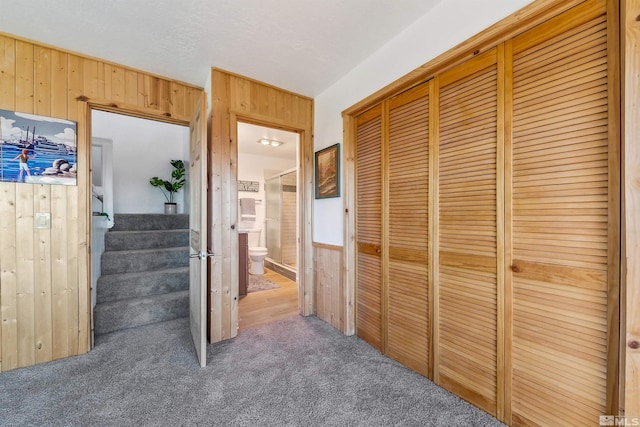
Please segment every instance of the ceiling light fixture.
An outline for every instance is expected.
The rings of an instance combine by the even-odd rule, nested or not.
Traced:
[[[257,142],[263,145],[269,145],[275,147],[277,147],[283,144],[282,142],[276,140],[272,140],[265,138],[261,138],[263,139],[259,139]]]

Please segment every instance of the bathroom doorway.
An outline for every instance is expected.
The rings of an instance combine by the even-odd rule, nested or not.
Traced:
[[[238,121],[237,133],[238,143],[237,172],[238,192],[239,289],[240,298],[238,316],[239,330],[277,320],[287,316],[298,314],[298,283],[297,279],[298,235],[299,222],[298,215],[298,179],[299,137],[297,133]],[[256,268],[257,262],[263,268]],[[246,279],[246,290],[243,284]]]

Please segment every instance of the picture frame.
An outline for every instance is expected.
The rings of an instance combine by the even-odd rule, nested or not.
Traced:
[[[7,182],[77,186],[77,123],[72,121],[27,113],[0,109],[0,182]]]
[[[339,143],[333,145],[315,152],[315,199],[319,199],[340,197],[340,154]]]

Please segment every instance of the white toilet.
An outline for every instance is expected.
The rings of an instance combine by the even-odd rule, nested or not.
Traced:
[[[247,230],[248,234],[248,251],[250,262],[249,273],[255,275],[260,275],[264,274],[264,259],[268,252],[266,247],[259,246],[260,242],[260,237],[261,229],[251,229]]]

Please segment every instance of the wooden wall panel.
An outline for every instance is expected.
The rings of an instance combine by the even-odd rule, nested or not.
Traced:
[[[623,317],[622,351],[627,365],[622,364],[621,377],[626,383],[623,387],[624,394],[623,399],[625,413],[631,415],[640,414],[640,309],[640,268],[636,260],[640,259],[640,102],[640,49],[640,22],[637,18],[640,14],[640,0],[624,0],[622,10],[623,57],[623,78],[627,88],[623,96],[623,126],[624,158],[623,169],[625,186],[623,195],[626,208],[623,219],[624,223],[622,236],[627,236],[623,246],[623,271],[627,272],[623,279],[625,296],[622,300],[622,307],[626,309],[626,318]]]
[[[382,169],[382,109],[378,107],[359,117],[357,122],[356,157],[356,184],[357,188],[356,221],[357,261],[356,293],[357,297],[356,318],[356,334],[382,352],[384,345],[383,340],[382,307],[383,283],[381,254],[382,250]]]
[[[591,2],[557,18],[574,27],[557,34],[553,22],[524,34],[513,41],[513,104],[511,201],[512,217],[512,257],[510,261],[513,287],[512,406],[514,424],[593,424],[599,415],[612,413],[607,404],[608,331],[612,331],[608,318],[609,287],[617,287],[617,283],[609,283],[608,270],[617,263],[609,250],[609,242],[619,234],[615,224],[609,221],[610,209],[617,210],[610,202],[609,171],[610,145],[618,146],[618,141],[609,137],[609,121],[616,117],[609,114],[607,35],[607,22],[601,2]]]
[[[430,377],[430,314],[428,248],[429,211],[428,207],[429,189],[429,84],[426,83],[390,100],[388,104],[388,133],[387,192],[388,219],[387,236],[388,270],[386,330],[386,354],[425,376]]]
[[[438,311],[436,315],[438,332],[437,355],[438,374],[434,381],[492,414],[497,415],[497,362],[498,352],[497,321],[498,317],[497,244],[497,191],[498,113],[498,87],[496,54],[493,50],[441,76],[439,98],[439,233],[438,290],[434,298],[438,298]]]
[[[318,318],[330,324],[341,332],[345,333],[344,312],[345,308],[344,299],[344,290],[342,284],[342,248],[330,245],[314,243],[314,256],[316,315]]]
[[[238,325],[237,316],[238,280],[237,261],[238,257],[236,224],[237,218],[237,122],[244,122],[296,132],[300,135],[298,174],[299,182],[297,205],[300,220],[298,254],[299,310],[302,315],[312,315],[315,311],[315,301],[311,223],[313,184],[313,100],[278,88],[218,69],[212,69],[212,105],[209,138],[211,157],[210,166],[210,177],[209,224],[213,232],[211,249],[217,254],[212,261],[212,267],[210,275],[211,291],[208,298],[210,303],[209,321],[210,327],[209,338],[212,343],[236,336]]]
[[[7,35],[0,35],[0,108],[76,121],[78,126],[78,185],[72,187],[0,182],[0,372],[87,352],[90,346],[91,326],[89,239],[90,210],[89,206],[90,110],[94,108],[185,124],[190,120],[194,96],[202,93],[202,89],[94,59],[88,58]],[[39,212],[51,214],[51,229],[34,229],[34,215]],[[155,86],[139,86],[139,81],[154,82]],[[177,100],[173,106],[172,93]]]

